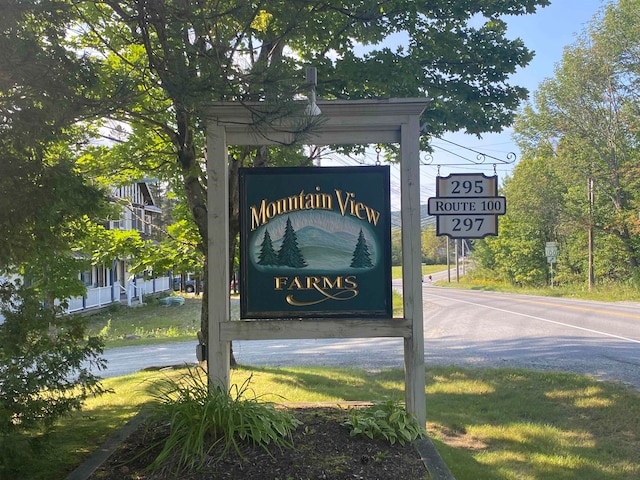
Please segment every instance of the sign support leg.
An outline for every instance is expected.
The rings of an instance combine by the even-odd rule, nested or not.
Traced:
[[[224,128],[210,123],[207,129],[207,163],[208,185],[207,191],[208,219],[208,276],[206,285],[208,296],[208,330],[207,363],[210,387],[216,384],[228,392],[230,381],[230,341],[221,341],[220,328],[222,323],[229,321],[230,312],[229,277],[229,190],[226,136]]]
[[[402,265],[404,317],[411,320],[412,335],[404,340],[405,382],[405,394],[407,411],[415,416],[421,426],[426,426],[426,409],[423,320],[421,254],[419,140],[419,117],[412,117],[409,122],[401,125],[401,200],[403,261]]]

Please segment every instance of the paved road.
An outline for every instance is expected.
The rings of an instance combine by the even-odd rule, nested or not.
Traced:
[[[640,388],[640,303],[608,303],[473,291],[455,290],[435,287],[424,289],[425,317],[425,358],[427,364],[448,364],[482,366],[504,366],[583,373],[602,379],[618,380]]]
[[[598,378],[622,381],[640,389],[640,303],[617,304],[451,289],[433,286],[428,280],[423,285],[425,341],[425,361],[427,365],[503,366],[566,371],[588,374]],[[372,370],[403,367],[403,347],[401,338],[372,339],[329,339],[258,341],[234,341],[234,352],[238,363],[249,365],[287,366],[301,365],[354,366]],[[195,341],[154,346],[116,348],[104,352],[110,364],[103,376],[116,376],[137,371],[148,366],[169,365],[195,362]],[[397,289],[400,282],[394,282]]]

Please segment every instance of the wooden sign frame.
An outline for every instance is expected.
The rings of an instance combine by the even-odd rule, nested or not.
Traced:
[[[425,378],[421,258],[420,202],[420,116],[429,103],[425,98],[368,100],[351,101],[341,100],[316,102],[322,115],[311,117],[304,112],[308,102],[301,102],[297,110],[277,124],[265,125],[260,120],[269,116],[260,109],[269,109],[268,105],[257,103],[222,102],[204,106],[203,112],[207,121],[207,148],[208,256],[209,260],[207,282],[209,326],[206,354],[210,382],[228,390],[230,379],[230,341],[235,340],[254,340],[271,339],[401,337],[404,341],[405,398],[407,411],[415,416],[423,426],[426,422]],[[231,321],[229,291],[229,186],[228,145],[245,146],[249,145],[290,144],[295,142],[314,145],[395,144],[400,145],[400,173],[403,263],[402,270],[403,318],[336,318],[313,322],[302,322],[295,319],[282,319],[259,322],[249,320]],[[308,132],[304,140],[299,136],[302,131]]]

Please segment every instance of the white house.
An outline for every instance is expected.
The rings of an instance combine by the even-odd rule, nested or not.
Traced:
[[[80,311],[102,307],[116,303],[126,304],[130,306],[135,302],[142,302],[143,295],[158,293],[173,290],[172,278],[168,273],[148,279],[140,275],[132,275],[128,269],[128,263],[126,259],[113,259],[110,266],[96,265],[78,275],[88,287],[85,296],[69,298],[68,303],[67,313],[82,312]],[[112,221],[106,226],[110,229],[137,230],[143,239],[150,239],[153,227],[162,211],[156,205],[150,186],[155,181],[141,180],[125,186],[112,189],[111,196],[114,202],[125,204],[118,220]],[[0,277],[0,281],[12,280],[5,277]],[[0,313],[0,324],[5,320]]]
[[[76,297],[69,299],[68,312],[75,312],[100,307],[114,303],[125,303],[131,306],[134,301],[142,302],[142,296],[172,290],[172,279],[168,273],[148,279],[140,275],[132,275],[128,269],[128,263],[126,259],[114,259],[110,266],[94,265],[88,270],[81,273],[80,277],[88,288],[85,297]],[[108,224],[108,229],[137,230],[143,239],[151,238],[152,231],[161,212],[157,206],[150,187],[154,181],[145,179],[128,185],[111,189],[111,196],[113,200],[124,204],[120,218]]]

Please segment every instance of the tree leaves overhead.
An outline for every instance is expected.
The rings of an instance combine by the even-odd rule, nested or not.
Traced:
[[[497,131],[511,123],[513,113],[527,91],[509,84],[508,76],[529,63],[533,54],[518,40],[508,40],[503,16],[533,13],[550,0],[431,0],[419,3],[412,0],[283,0],[263,2],[240,0],[74,0],[5,0],[0,58],[0,117],[22,126],[20,131],[28,141],[32,123],[56,136],[62,132],[60,125],[78,124],[93,143],[69,143],[79,159],[75,167],[101,182],[123,183],[144,174],[165,180],[183,197],[200,238],[198,249],[206,253],[207,223],[207,206],[203,105],[212,101],[260,102],[272,106],[277,119],[287,114],[291,101],[307,95],[304,67],[318,67],[318,97],[349,99],[429,96],[433,100],[422,118],[432,135],[461,129],[474,134]],[[281,156],[279,152],[242,150],[229,161],[230,179],[241,162],[267,165],[282,160],[300,163],[300,149]],[[231,184],[231,249],[237,232],[237,187]],[[15,72],[6,73],[4,65],[11,65]],[[203,332],[208,331],[204,311]]]
[[[160,99],[149,87],[155,84],[170,99],[189,108],[205,100],[238,100],[280,98],[304,91],[302,68],[308,64],[319,68],[319,95],[328,98],[364,98],[430,96],[434,101],[425,117],[436,135],[448,130],[467,129],[469,133],[498,131],[512,120],[513,111],[526,96],[525,89],[509,85],[508,77],[531,60],[532,54],[519,39],[508,40],[503,16],[536,12],[537,7],[549,4],[548,0],[497,2],[476,1],[454,2],[442,0],[422,3],[405,0],[337,2],[289,1],[252,4],[248,2],[216,2],[114,1],[77,3],[85,32],[79,36],[87,47],[120,58],[121,65],[111,64],[123,79],[127,76],[145,86],[145,93]],[[146,60],[139,64],[127,51],[137,47],[145,48]]]
[[[423,116],[433,134],[462,129],[475,134],[496,131],[511,123],[514,110],[527,94],[525,89],[508,84],[508,77],[519,68],[529,63],[533,56],[520,40],[507,40],[506,25],[500,16],[535,12],[535,7],[549,2],[443,2],[428,2],[420,11],[418,2],[386,2],[381,9],[376,26],[363,31],[357,41],[364,45],[372,45],[361,54],[352,50],[338,51],[338,58],[333,66],[325,62],[320,70],[321,78],[326,79],[326,88],[330,95],[341,98],[412,97],[428,96],[434,100]],[[374,45],[389,36],[399,44],[395,47]],[[308,59],[313,64],[318,58],[313,56]]]

